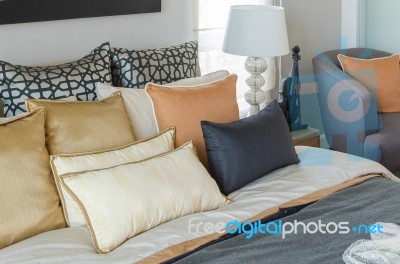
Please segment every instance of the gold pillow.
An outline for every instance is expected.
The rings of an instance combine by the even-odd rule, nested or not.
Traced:
[[[1,122],[0,127],[0,227],[0,249],[17,242],[47,231],[65,227],[65,223],[56,187],[50,173],[49,156],[45,144],[45,115],[43,109],[38,109],[31,113],[12,118],[10,122]]]
[[[193,144],[189,142],[178,149],[138,162],[126,163],[106,169],[102,169],[72,173],[60,174],[62,184],[71,195],[78,203],[84,213],[93,241],[97,253],[108,253],[131,237],[164,223],[185,215],[215,209],[228,203],[226,197],[221,194],[217,185],[199,161],[194,150]]]
[[[114,149],[78,154],[71,154],[55,155],[51,156],[51,166],[59,191],[64,210],[64,214],[67,221],[68,225],[73,227],[78,226],[86,226],[86,222],[79,206],[60,183],[60,175],[109,168],[125,163],[139,161],[174,149],[175,132],[175,128],[168,128],[168,129],[150,138],[132,143],[126,146]]]
[[[26,108],[30,111],[40,108],[44,108],[46,112],[46,144],[50,154],[87,152],[113,148],[125,145],[134,141],[133,133],[125,110],[120,92],[116,92],[108,98],[101,101],[96,102],[76,101],[78,102],[46,100],[38,100],[32,99],[26,100]]]
[[[200,122],[204,120],[221,123],[226,123],[235,121],[239,119],[239,113],[236,95],[236,86],[237,76],[233,74],[220,80],[203,85],[195,86],[182,86],[177,88],[150,83],[146,85],[146,90],[152,101],[158,128],[161,130],[171,126],[176,126],[176,146],[179,146],[188,141],[193,140],[201,162],[208,168],[208,161]]]
[[[359,59],[346,56],[339,54],[338,58],[341,64],[343,71],[362,84],[376,97],[380,111],[384,113],[396,112],[400,112],[400,63],[399,65],[400,55],[394,55],[387,57],[372,59]]]

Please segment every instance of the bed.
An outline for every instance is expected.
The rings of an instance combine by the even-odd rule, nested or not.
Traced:
[[[0,250],[0,263],[155,263],[159,262],[178,263],[231,263],[247,261],[253,263],[341,263],[343,253],[348,246],[359,239],[368,238],[369,234],[350,230],[348,234],[307,234],[287,235],[284,240],[280,235],[255,234],[251,239],[247,239],[245,234],[210,233],[202,227],[206,223],[230,222],[235,220],[253,222],[259,220],[266,222],[280,219],[284,222],[302,221],[307,223],[311,221],[334,222],[348,222],[350,228],[362,224],[369,225],[379,222],[400,223],[400,210],[397,202],[400,197],[400,187],[399,180],[380,164],[361,158],[333,151],[308,147],[295,147],[301,162],[275,171],[229,195],[231,203],[216,210],[190,215],[168,222],[132,238],[109,254],[101,255],[94,251],[88,230],[82,227],[61,229],[44,233]]]
[[[400,197],[400,180],[380,164],[366,159],[325,149],[298,146],[294,152],[285,120],[285,130],[277,131],[278,135],[287,133],[287,139],[281,138],[296,156],[296,162],[273,171],[249,183],[227,195],[230,202],[214,210],[185,215],[163,223],[133,237],[107,254],[98,254],[93,244],[92,235],[86,226],[62,228],[38,234],[6,247],[0,249],[0,263],[178,263],[234,263],[247,261],[253,263],[341,263],[343,254],[350,245],[360,239],[369,239],[370,235],[366,229],[378,222],[400,223],[400,209],[397,202]],[[105,43],[79,61],[59,66],[28,68],[0,62],[18,77],[22,71],[29,78],[33,72],[53,72],[56,68],[62,76],[66,67],[77,68],[81,74],[77,77],[77,81],[87,80],[84,85],[66,91],[58,88],[59,83],[51,84],[54,91],[48,99],[63,99],[72,94],[84,101],[103,97],[96,94],[96,86],[99,82],[108,83],[115,81],[118,87],[142,88],[142,84],[123,75],[133,69],[114,68],[113,74],[117,72],[117,76],[110,76],[110,43]],[[152,104],[143,89],[121,89],[114,93],[117,88],[105,86],[105,96],[125,98],[127,117],[124,110],[125,131],[133,129],[134,139],[146,142],[158,131]],[[17,82],[11,86],[12,81],[3,82],[2,95],[6,109],[5,114],[10,117],[24,111],[26,98],[42,97],[43,88],[31,90],[27,84],[19,85],[23,80],[12,80]],[[315,223],[330,224],[329,234],[314,232],[291,234],[265,234],[261,232],[250,232],[261,225],[291,224],[297,221],[305,224]],[[192,54],[188,62],[192,69],[189,76],[178,75],[176,79],[187,77],[196,79],[194,86],[199,85],[197,63],[197,42],[189,42],[172,48],[144,52],[149,53],[167,53],[174,50]],[[101,118],[101,123],[107,124],[116,119],[116,114],[110,114],[110,121],[105,121],[104,107],[98,107],[92,117],[78,123],[92,122],[97,118]],[[145,82],[171,83],[171,75],[158,73]],[[104,64],[90,79],[82,65],[97,65],[100,61]],[[117,61],[136,52],[113,48],[119,55],[113,57],[120,66],[124,64]],[[276,145],[277,137],[259,133],[264,142],[268,138],[274,142],[265,143],[267,147]],[[44,141],[44,129],[42,124],[40,145],[43,150],[50,147],[49,140]],[[237,79],[224,70],[213,77],[217,80],[224,78]],[[68,148],[80,138],[68,141],[60,139]],[[121,121],[107,127],[120,131]],[[173,151],[175,140],[172,136],[167,151]],[[47,162],[49,154],[70,153],[62,150],[44,154]],[[236,92],[232,90],[232,102],[237,109]],[[211,83],[210,76],[202,76],[204,85]],[[83,156],[87,149],[70,151]],[[23,89],[20,93],[12,93],[15,87]],[[24,191],[20,197],[24,202],[27,196]],[[8,199],[15,202],[11,205],[19,210],[15,199]],[[47,74],[32,74],[39,79]],[[141,52],[137,56],[130,61],[140,60]],[[198,105],[200,98],[191,96]],[[60,208],[58,197],[53,202]],[[110,147],[101,147],[105,154]],[[221,98],[216,100],[215,106],[222,102]],[[106,140],[105,136],[100,138],[100,144]],[[7,155],[7,148],[3,148],[3,154]],[[263,122],[269,126],[274,127],[270,122]],[[75,129],[71,126],[60,130]],[[33,158],[27,153],[27,161]],[[50,186],[56,192],[53,181]],[[158,75],[161,79],[150,79]],[[129,134],[128,143],[133,141]],[[150,155],[156,157],[162,152]],[[30,170],[27,174],[32,181]],[[226,100],[226,92],[221,95]],[[220,120],[222,124],[230,120]],[[47,176],[50,168],[45,168]],[[30,218],[28,223],[36,223]],[[156,144],[152,150],[161,146]],[[261,147],[263,155],[266,148]],[[95,131],[87,134],[99,134]],[[28,183],[27,190],[32,189]],[[194,120],[197,126],[200,121]],[[172,65],[164,65],[167,69]],[[78,119],[75,115],[71,120]],[[172,90],[170,85],[167,90]]]

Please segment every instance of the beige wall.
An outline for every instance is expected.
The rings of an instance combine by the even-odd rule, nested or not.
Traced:
[[[157,47],[180,43],[193,38],[192,27],[192,1],[184,0],[162,0],[162,13],[156,13],[94,18],[32,23],[9,25],[0,25],[0,59],[18,64],[26,64],[30,65],[54,63],[79,58],[103,42],[110,41],[113,46],[139,49],[144,48]]]
[[[340,48],[341,38],[341,0],[283,0],[283,5],[285,9],[290,46],[299,45],[301,49],[300,53],[302,58],[299,64],[300,72],[302,80],[302,114],[303,120],[311,126],[322,129],[322,125],[316,92],[315,84],[313,81],[312,58],[320,52]],[[283,77],[288,75],[291,65],[291,54],[282,58],[282,73]],[[276,90],[274,95],[277,96]]]
[[[312,73],[312,67],[311,60],[318,52],[340,48],[341,36],[341,1],[335,0],[283,0],[283,5],[286,11],[286,16],[290,46],[299,45],[301,50],[302,59],[300,63],[300,69],[302,74],[308,74]],[[288,55],[283,58],[283,73],[288,73],[291,65],[291,56]]]

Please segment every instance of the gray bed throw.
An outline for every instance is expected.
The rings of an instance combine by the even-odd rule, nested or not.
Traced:
[[[250,239],[246,239],[246,234],[242,234],[232,238],[207,247],[180,260],[176,263],[261,263],[280,264],[325,263],[344,263],[342,256],[346,249],[354,242],[360,239],[370,239],[370,234],[365,232],[364,228],[359,225],[372,225],[378,222],[400,223],[400,184],[383,178],[374,178],[359,185],[343,190],[312,204],[293,215],[281,219],[283,223],[288,222],[300,221],[305,223],[321,221],[326,224],[330,222],[349,222],[349,228],[360,227],[359,230],[351,231],[346,234],[306,234],[300,233],[287,235],[283,240],[281,235],[256,234]]]

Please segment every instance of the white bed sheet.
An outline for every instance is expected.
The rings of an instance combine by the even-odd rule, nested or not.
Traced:
[[[213,211],[194,214],[171,221],[139,235],[129,240],[112,252],[105,255],[98,255],[93,248],[89,232],[86,228],[67,228],[44,233],[0,250],[0,263],[123,263],[133,263],[139,261],[168,247],[206,235],[205,233],[189,232],[189,220],[194,225],[200,222],[226,223],[236,220],[244,220],[252,217],[265,210],[285,203],[322,189],[327,188],[366,174],[382,174],[396,181],[400,180],[378,163],[361,158],[341,153],[317,148],[303,147],[295,147],[301,160],[300,164],[286,167],[273,172],[233,193],[228,196],[232,203]]]

